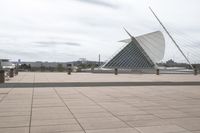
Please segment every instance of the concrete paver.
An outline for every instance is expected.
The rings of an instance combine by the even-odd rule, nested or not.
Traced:
[[[35,82],[47,82],[46,76],[47,78],[48,76],[48,82],[97,82],[109,82],[116,81],[114,82],[127,81],[125,82],[132,81],[199,81],[200,76],[199,75],[195,76],[192,74],[162,74],[158,76],[154,74],[120,74],[116,76],[117,75],[111,74],[105,74],[98,73],[100,74],[86,73],[72,73],[72,75],[67,75],[67,71],[66,73],[61,73],[51,72],[53,73],[45,72],[40,72],[32,73],[24,72],[20,72],[20,75],[19,75],[10,80],[6,82],[22,82],[24,83],[29,82],[27,83],[33,82],[35,76]]]
[[[78,132],[82,131],[81,127],[77,124],[69,124],[71,125],[66,124],[64,125],[53,125],[41,126],[37,126],[31,127],[31,133],[56,133],[67,132],[71,133],[75,132],[79,131]]]
[[[136,129],[130,128],[118,128],[116,129],[108,129],[94,130],[88,130],[85,132],[90,133],[139,133]]]
[[[78,82],[89,82],[123,81],[200,81],[200,77],[191,75],[163,75],[159,76],[151,75],[137,75],[125,74],[116,76],[107,74],[73,74],[70,76],[65,73],[20,73],[18,76],[7,82],[11,83],[14,82],[29,83],[33,83],[32,87],[24,88],[0,88],[0,133],[72,133],[152,133],[200,133],[200,86],[126,86],[114,87],[110,86],[100,87],[42,87],[40,88],[34,87],[35,82]]]
[[[106,129],[119,128],[123,128],[128,127],[125,123],[114,117],[103,117],[105,118],[101,117],[103,118],[82,118],[78,119],[78,120],[83,127],[83,128],[87,130],[102,129]]]
[[[29,126],[30,117],[28,116],[12,116],[8,117],[0,117],[0,128],[11,127],[24,127]]]
[[[0,133],[29,133],[29,127],[18,127],[16,128],[0,128]]]
[[[183,128],[180,127],[175,125],[164,125],[166,126],[163,125],[161,126],[157,126],[143,127],[135,128],[138,129],[140,132],[145,133],[179,133],[182,132],[180,133],[186,132],[190,133],[188,131]]]

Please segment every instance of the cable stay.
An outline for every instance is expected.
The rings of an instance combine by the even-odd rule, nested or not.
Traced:
[[[158,17],[152,9],[153,8],[149,7],[150,10],[154,16],[163,28],[168,35],[172,41],[176,46],[181,53],[189,64],[192,69],[194,69],[194,68],[191,64],[189,60],[182,50],[174,39],[171,35],[167,29]]]

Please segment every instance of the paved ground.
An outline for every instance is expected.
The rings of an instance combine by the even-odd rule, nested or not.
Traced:
[[[23,72],[25,73],[22,73],[13,79],[6,82],[12,83],[10,82],[15,82],[32,83],[33,81],[36,82],[123,82],[142,81],[200,81],[200,75],[195,76],[191,74],[176,74],[178,75],[172,74],[162,74],[158,76],[153,74],[121,74],[117,75],[111,74],[102,74],[82,73],[72,73],[72,75],[67,75],[67,73],[39,73],[41,72],[35,73],[29,73]]]
[[[122,87],[68,87],[56,88],[50,87],[36,88],[32,87],[26,88],[0,88],[0,133],[200,133],[200,86],[139,86],[125,87],[121,86]],[[199,81],[200,77],[191,75],[163,75],[159,76],[153,75],[110,75],[74,74],[70,77],[63,73],[21,73],[21,74],[7,82],[30,82],[34,84],[36,82],[55,82],[78,81],[82,82],[95,81],[111,81],[115,80],[120,81],[185,81]],[[78,78],[73,80],[72,76]]]

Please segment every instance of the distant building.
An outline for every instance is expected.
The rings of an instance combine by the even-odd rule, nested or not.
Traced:
[[[0,59],[0,69],[8,69],[15,68],[15,65],[8,60],[10,59]]]
[[[87,63],[87,59],[85,58],[80,58],[79,60],[82,64],[86,64]]]
[[[71,69],[75,69],[81,66],[85,66],[83,67],[86,68],[93,66],[97,66],[96,67],[98,66],[98,62],[96,61],[89,61],[85,59],[81,58],[81,60],[79,59],[78,61],[66,62],[44,62],[40,61],[32,62],[25,62],[21,61],[20,64],[17,62],[12,62],[17,65],[18,64],[19,64],[19,68],[24,69],[28,69],[32,71],[59,71],[63,70],[61,71],[67,70],[67,68],[69,65],[73,68]],[[104,63],[102,62],[101,62],[102,64]]]

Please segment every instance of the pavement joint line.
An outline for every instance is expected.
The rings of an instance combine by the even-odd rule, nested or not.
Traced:
[[[165,119],[163,120],[168,119],[172,119],[170,118],[161,118],[161,117],[154,114],[146,111],[146,110],[139,108],[141,110],[147,113],[148,114],[152,115],[161,119]],[[128,105],[129,105],[133,106],[131,104],[125,101],[121,100],[118,98],[114,97],[110,95],[107,95],[113,98],[117,99]],[[187,131],[191,131],[187,129],[182,126],[181,126],[177,124],[171,123],[171,121],[168,125],[172,124],[182,128],[186,130]],[[135,128],[138,127],[148,127],[146,126],[135,126],[135,127],[130,125],[130,126]],[[177,110],[173,108],[168,106],[168,108],[178,111],[180,110]],[[188,118],[188,117],[183,117],[185,116],[181,117],[178,118]],[[140,131],[136,129],[136,130],[140,132]],[[192,117],[189,117],[189,119],[190,118]],[[161,91],[163,91],[162,89]],[[164,108],[163,110],[165,110]],[[183,111],[182,113],[184,113]],[[181,112],[182,111],[180,111],[180,112]],[[194,118],[195,118],[195,117],[194,116]],[[156,125],[155,124],[155,126],[156,126]]]
[[[30,115],[29,128],[29,133],[31,133],[31,127],[32,119],[33,105],[34,94],[34,90],[35,86],[34,88],[35,78],[35,74],[34,72],[33,85],[32,92],[32,96],[31,100],[32,98],[31,102],[31,106]]]
[[[52,119],[55,120],[69,120],[70,119],[70,120],[74,118],[54,118]],[[49,120],[49,118],[43,118],[45,119],[41,119],[44,120]],[[33,119],[36,120],[41,120],[39,119]],[[61,125],[62,125],[62,124],[61,123]]]
[[[0,118],[3,117],[13,117],[26,116],[30,116],[28,115],[6,115],[4,116],[0,116]]]
[[[134,127],[133,127],[130,125],[125,121],[121,119],[114,114],[106,108],[101,105],[88,96],[81,92],[82,91],[76,90],[77,91],[82,95],[86,97],[100,107],[106,111],[119,120],[125,124],[130,128],[132,128],[136,130],[140,133],[142,133]]]
[[[110,95],[107,95],[113,98],[117,99],[126,104],[131,106],[132,108],[133,106],[131,104],[125,101],[121,100],[118,98],[114,97]],[[148,114],[152,115],[159,118],[160,119],[164,119],[160,117],[155,115],[155,114],[148,112],[146,110],[139,108],[141,110],[147,113]],[[136,128],[139,127],[148,127],[146,126],[133,126],[129,124],[130,126],[134,128],[139,132],[141,132]],[[169,123],[169,125],[172,124],[178,126],[178,125],[171,123]],[[155,126],[159,126],[157,125],[152,125]],[[186,130],[188,131],[187,128]],[[169,119],[170,119],[170,118],[169,117]],[[180,127],[180,126],[179,125],[179,127]],[[184,127],[184,129],[185,129],[185,128]]]
[[[63,99],[57,91],[56,88],[52,87],[54,88],[52,88],[58,97],[69,111],[75,120],[81,128],[82,129],[84,133],[86,133],[85,129],[83,127],[76,117],[73,113],[68,106],[64,101]],[[50,80],[46,77],[46,78],[48,81]]]
[[[2,99],[0,99],[0,103],[5,99],[14,88],[13,86],[9,87],[8,88],[10,88],[10,89],[5,96],[2,97]],[[20,81],[24,78],[23,77],[18,80],[19,81]],[[5,84],[5,83],[4,82],[4,84]],[[0,83],[0,85],[1,85],[1,84]],[[6,87],[7,88],[7,85]]]
[[[0,100],[0,103],[5,99],[14,88],[10,88],[10,89],[7,94],[3,96]]]
[[[53,88],[55,92],[57,95],[67,108],[69,110],[73,117],[76,121],[80,127],[81,127],[84,132],[85,133],[86,133],[85,129],[83,127],[76,117],[73,113],[68,106],[64,101],[63,99],[59,94],[55,88]]]
[[[32,127],[39,127],[52,126],[62,125],[66,125],[67,124],[48,124],[44,125],[32,125]],[[68,123],[67,125],[76,125],[78,123]],[[76,130],[79,131],[81,130]]]
[[[13,126],[15,127],[11,126],[13,127],[0,127],[0,129],[3,128],[1,129],[12,128],[28,128],[30,126]]]
[[[180,103],[180,100],[191,100],[193,99],[199,101],[199,98],[197,98],[198,94],[197,92],[199,91],[199,86],[194,86],[194,90],[190,89],[191,88],[186,85],[186,86],[185,91],[186,92],[182,92],[183,90],[182,91],[182,86],[185,86],[185,85],[180,86],[181,90],[179,88],[177,91],[176,87],[172,87],[175,91],[174,90],[171,97],[165,94],[169,94],[163,89],[156,90],[159,91],[159,96],[163,96],[161,97],[166,99],[163,100],[167,101],[169,100],[174,101],[178,100]],[[107,107],[102,104],[98,101],[96,101],[95,97],[94,97],[86,92],[88,91],[84,91],[84,87],[80,88],[82,89],[76,88],[70,88],[81,92],[90,98],[104,107],[107,108]],[[124,104],[126,102],[131,105],[128,101],[121,99],[120,96],[110,93],[106,93],[105,91],[101,91],[103,92],[102,94],[106,96],[106,95],[118,99],[124,103],[121,104]],[[72,111],[73,111],[70,105],[69,106],[66,98],[65,100],[65,95],[62,95],[62,89],[66,89],[67,92],[67,87],[65,88],[61,88],[61,91],[58,90],[60,89],[55,87],[54,89],[57,91],[65,103],[66,104],[67,104]],[[37,85],[33,83],[33,85],[35,88],[35,93],[30,93],[33,91],[31,90],[30,89],[29,103],[30,103],[34,100],[35,103],[35,97],[31,102],[31,95],[35,94],[34,95],[36,96],[37,87],[34,86]],[[152,112],[148,112],[149,111],[144,109],[146,108],[140,108],[136,105],[132,104],[132,107],[135,107],[142,110],[143,111],[147,112],[149,114],[152,114]],[[194,106],[198,104],[195,100],[194,104],[189,102],[189,103],[186,104],[188,105],[192,104],[193,106],[189,106],[192,110],[192,107],[196,108]],[[168,106],[169,109],[171,109],[179,111],[175,106]],[[190,130],[187,129],[175,123],[170,123],[173,125],[175,125],[181,127],[187,131],[190,131]],[[148,127],[146,126],[138,126],[132,125],[131,128],[135,129],[135,127]],[[190,118],[200,118],[197,116],[190,115],[192,116],[188,116],[189,119]],[[18,128],[20,127],[16,125],[16,127],[1,127],[4,128]],[[15,93],[12,93],[8,95],[9,99]],[[176,120],[176,116],[172,118],[162,118],[163,120],[167,119],[171,119],[175,118]],[[121,96],[126,97],[126,94],[129,92],[127,91],[124,92],[127,93]],[[122,93],[122,95],[124,91],[122,90],[121,90],[117,93]],[[160,118],[163,116],[156,115],[156,117]],[[26,127],[28,129],[28,125],[27,123],[27,127],[26,125],[21,126],[23,127]],[[121,118],[119,115],[114,113],[114,115],[117,115],[117,117]],[[140,99],[145,97],[139,96],[136,97],[140,98]],[[77,118],[80,121],[75,112],[74,113],[74,114]],[[200,130],[195,129],[191,131],[194,131],[200,131]],[[37,74],[35,78],[36,81],[38,79]],[[11,88],[15,90],[14,91],[18,92],[17,89],[13,88]],[[172,96],[182,96],[177,98]],[[153,92],[154,87],[155,86],[149,88],[153,89],[152,90]],[[153,102],[156,100],[152,99],[150,100]],[[187,118],[187,117],[178,117],[179,118]],[[10,100],[6,98],[4,101]],[[33,106],[33,110],[34,112],[34,108],[38,108]],[[183,95],[185,94],[189,93],[188,94],[190,95]],[[54,90],[52,94],[55,94]],[[177,95],[177,93],[180,93],[180,95]],[[61,125],[59,123],[55,125]],[[40,108],[45,108],[43,107],[37,107]],[[49,87],[48,89],[53,89]],[[30,110],[27,112],[30,113]],[[45,125],[40,125],[43,126],[47,126]],[[154,125],[157,126],[161,126],[159,125]],[[25,75],[25,77],[29,77],[27,76]],[[31,80],[33,79],[31,76]],[[7,91],[10,89],[11,89],[10,87]],[[139,92],[143,92],[143,91],[139,91]],[[22,95],[22,97],[24,96],[26,95]],[[188,97],[190,98],[192,99],[188,99]],[[28,107],[29,109],[32,107]],[[127,123],[129,124],[128,120]],[[149,92],[147,91],[145,91],[145,92]],[[194,98],[191,97],[194,96]],[[38,98],[39,100],[41,99],[39,98]],[[62,106],[63,108],[64,106],[64,105]],[[62,107],[61,106],[57,106],[60,107]],[[78,125],[77,122],[76,125]],[[79,131],[81,130],[82,131],[80,128]],[[43,78],[42,81],[44,80]],[[99,89],[98,86],[97,88]],[[115,89],[114,92],[116,91]],[[147,100],[149,99],[144,99]],[[111,112],[113,113],[112,110]],[[165,126],[164,123],[163,125]],[[30,126],[29,129],[31,128]],[[85,130],[87,131],[86,128]],[[98,129],[93,129],[96,130]],[[159,87],[158,85],[157,87]],[[109,88],[108,86],[107,88]],[[126,88],[125,86],[124,88]],[[146,88],[148,88],[147,86]],[[42,89],[41,87],[40,89]],[[132,91],[134,91],[133,89]],[[163,94],[164,91],[164,95]],[[18,102],[20,102],[19,100]],[[46,105],[45,103],[44,105]],[[52,107],[51,105],[50,107]],[[54,105],[53,107],[55,107]],[[26,117],[28,117],[29,115]],[[168,125],[167,123],[166,125]],[[107,127],[106,129],[108,129]],[[32,74],[31,75],[32,77]],[[184,99],[185,98],[187,99]],[[60,104],[60,101],[59,102]],[[46,109],[46,106],[45,107]],[[123,118],[122,119],[123,121]],[[28,120],[29,122],[29,119]]]
[[[35,106],[37,107],[33,106],[33,108],[44,108],[57,107],[64,107],[62,106],[37,106],[39,107]]]

